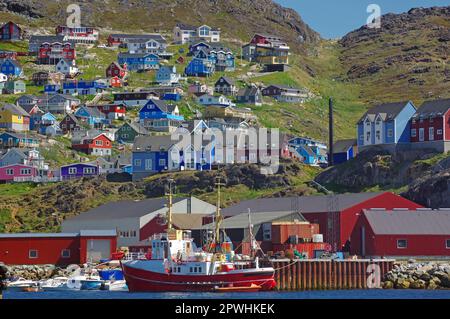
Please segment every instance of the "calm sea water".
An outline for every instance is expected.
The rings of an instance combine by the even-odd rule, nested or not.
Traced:
[[[284,292],[235,293],[137,293],[121,292],[99,291],[77,291],[55,292],[30,292],[8,291],[4,291],[4,299],[450,299],[450,290],[392,290],[370,289],[368,290],[348,290],[314,291]]]

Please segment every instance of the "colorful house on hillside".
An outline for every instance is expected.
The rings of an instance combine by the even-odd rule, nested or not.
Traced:
[[[67,40],[75,43],[86,44],[92,44],[98,41],[99,35],[99,31],[92,27],[87,27],[79,26],[75,27],[67,26],[60,26],[62,25],[56,27],[56,35],[60,35],[64,36]]]
[[[411,101],[400,102],[383,104],[373,107],[366,112],[360,119],[357,124],[358,143],[358,147],[362,148],[375,145],[390,145],[394,146],[398,144],[409,143],[411,130],[410,125],[410,119],[416,112],[416,108]]]
[[[73,164],[66,165],[60,167],[60,176],[62,180],[66,180],[75,179],[86,177],[93,177],[99,175],[99,168],[95,165],[83,163],[75,163]]]
[[[171,132],[175,130],[184,119],[183,115],[180,115],[178,107],[175,105],[168,105],[165,101],[161,100],[154,99],[150,99],[141,109],[139,112],[140,123],[147,129],[151,130],[167,132]]]
[[[86,124],[92,127],[101,127],[104,125],[108,124],[110,121],[107,119],[105,114],[101,112],[98,108],[85,106],[81,106],[76,110],[74,114],[77,119],[82,123]]]
[[[77,139],[72,139],[72,149],[85,153],[89,155],[96,155],[98,156],[111,155],[112,147],[112,142],[105,134],[101,133],[100,134],[90,135],[91,134],[82,135],[81,137],[77,137]]]
[[[65,59],[71,61],[76,59],[76,51],[74,42],[67,41],[49,40],[51,41],[46,41],[40,44],[37,55],[37,64],[56,65],[61,59]]]
[[[208,58],[208,54],[206,50],[199,50],[196,55],[189,63],[185,69],[185,73],[187,76],[206,77],[211,76],[215,71],[215,63]]]
[[[333,164],[335,165],[343,163],[356,157],[358,151],[356,139],[344,139],[346,140],[342,140],[336,141],[333,147]]]
[[[124,67],[123,67],[116,62],[113,62],[107,67],[106,72],[106,77],[108,78],[117,77],[121,79],[125,78],[127,74],[127,69],[125,64]]]
[[[6,94],[22,94],[26,92],[26,85],[24,81],[20,80],[8,80],[4,85],[3,89],[3,93]]]
[[[446,152],[450,151],[450,99],[440,99],[442,100],[425,101],[412,117],[411,120],[411,127],[410,140],[414,147],[433,148],[441,152]]]
[[[243,59],[253,62],[264,64],[266,67],[266,71],[283,71],[287,70],[289,62],[289,51],[290,49],[286,42],[280,36],[259,33],[254,35],[250,42],[242,47]]]
[[[250,85],[245,88],[241,89],[237,92],[236,98],[236,102],[238,103],[247,104],[258,106],[262,105],[263,102],[262,93],[260,89],[254,85]]]
[[[76,118],[74,114],[70,113],[69,113],[60,121],[59,126],[64,134],[65,134],[69,132],[78,131],[82,129],[83,128],[83,124]]]
[[[306,137],[296,137],[288,140],[288,144],[289,148],[292,153],[294,158],[297,158],[302,161],[306,164],[315,166],[320,165],[327,165],[328,161],[327,150],[327,146],[325,143]]]
[[[234,80],[228,77],[224,76],[221,76],[215,83],[215,92],[218,93],[226,95],[231,95],[235,96],[238,91],[238,89]]]
[[[125,104],[121,103],[112,103],[108,104],[101,104],[89,107],[96,107],[101,113],[105,114],[106,118],[110,120],[113,120],[124,119],[126,115],[126,108]]]
[[[173,33],[173,39],[175,43],[180,44],[193,43],[201,41],[205,41],[214,43],[216,42],[220,42],[220,29],[218,28],[211,27],[207,25],[202,25],[198,27],[181,23],[177,23],[174,28]]]
[[[73,77],[79,73],[79,69],[76,65],[76,60],[60,59],[58,63],[57,63],[55,67],[55,71],[63,74],[67,77]]]
[[[36,138],[30,135],[23,134],[23,133],[4,132],[0,134],[0,149],[13,148],[35,148],[39,147],[40,141]]]
[[[15,41],[22,40],[24,31],[23,30],[20,26],[15,23],[11,21],[9,21],[0,27],[0,40],[5,41]]]
[[[1,63],[0,70],[0,72],[6,75],[11,76],[19,77],[19,76],[23,75],[23,70],[21,66],[17,60],[7,59]]]
[[[5,166],[0,167],[0,183],[21,182],[32,181],[33,177],[38,176],[38,169],[34,167],[30,166],[17,164]]]
[[[28,131],[30,128],[30,116],[22,107],[12,104],[5,104],[0,105],[0,127],[5,129],[19,132],[24,131]]]
[[[38,169],[40,175],[47,175],[49,167],[45,160],[37,149],[12,148],[10,148],[4,154],[0,156],[0,167],[19,164],[20,165],[30,166],[34,167]]]
[[[159,65],[160,59],[158,55],[149,53],[138,53],[134,54],[121,52],[118,56],[118,63],[121,65],[126,65],[126,68],[130,71],[143,71],[155,69],[159,69]]]
[[[94,95],[103,92],[108,87],[101,81],[96,80],[92,81],[80,80],[76,80],[74,81],[67,81],[63,83],[62,90],[64,94],[73,95]]]
[[[116,141],[120,142],[121,143],[133,143],[135,137],[143,135],[150,135],[150,132],[144,127],[139,123],[135,122],[128,122],[126,123],[125,123],[116,131],[115,136]]]
[[[156,82],[161,85],[171,85],[176,84],[179,82],[180,78],[180,74],[178,74],[175,66],[161,66],[157,72],[156,75]]]

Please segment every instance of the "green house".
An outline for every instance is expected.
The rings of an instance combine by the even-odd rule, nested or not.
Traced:
[[[121,143],[133,143],[136,136],[146,135],[150,135],[150,132],[137,122],[126,122],[116,131],[115,136],[116,141],[120,142]]]

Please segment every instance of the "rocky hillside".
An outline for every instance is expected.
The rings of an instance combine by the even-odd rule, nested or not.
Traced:
[[[382,101],[412,100],[419,103],[424,99],[429,99],[450,96],[450,69],[449,65],[450,17],[450,7],[436,7],[432,8],[417,8],[401,14],[385,14],[381,20],[381,29],[370,29],[365,26],[348,34],[339,41],[343,48],[341,56],[341,61],[344,65],[346,71],[345,78],[362,86],[361,98],[373,104]]]
[[[140,199],[164,196],[167,180],[172,177],[175,181],[175,196],[181,196],[192,195],[213,203],[217,200],[214,185],[217,172],[213,171],[186,171],[177,173],[171,173],[155,175],[141,182],[111,182],[117,180],[119,176],[100,177],[93,179],[83,179],[40,186],[25,184],[0,185],[0,232],[47,231],[57,231],[64,219],[110,201],[130,199]],[[225,184],[222,199],[226,206],[239,200],[287,192],[294,192],[298,194],[308,194],[314,191],[305,184],[317,173],[314,169],[294,162],[285,162],[280,165],[279,173],[272,175],[262,175],[258,166],[250,164],[231,166],[221,169],[222,180]]]
[[[436,208],[443,207],[450,207],[450,155],[436,154],[432,152],[420,151],[403,152],[393,155],[381,150],[371,150],[360,153],[357,158],[346,163],[328,169],[318,175],[314,180],[332,190],[343,192],[347,191],[354,192],[378,190],[386,190],[401,193],[404,197],[428,207]]]
[[[68,4],[75,3],[80,4],[82,24],[117,30],[171,31],[175,23],[179,22],[196,25],[203,23],[222,28],[224,36],[244,40],[256,32],[268,32],[277,33],[284,36],[295,45],[304,41],[310,43],[319,40],[319,35],[303,22],[298,13],[291,9],[284,8],[270,0],[229,0],[225,1],[211,0],[108,0],[94,1],[90,0],[74,1],[69,0],[55,1],[23,0],[0,0],[0,10],[19,15],[36,25],[52,26],[56,24],[65,23],[67,15],[66,8]]]

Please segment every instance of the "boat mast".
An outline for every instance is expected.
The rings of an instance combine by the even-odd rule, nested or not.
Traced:
[[[168,191],[166,194],[167,197],[168,195],[168,209],[166,214],[167,222],[167,229],[168,231],[172,230],[172,196],[173,198],[172,190],[172,186],[174,181],[173,179],[169,179],[168,182]]]
[[[216,178],[217,196],[216,210],[215,219],[215,238],[216,250],[217,252],[220,247],[220,226],[222,222],[223,219],[221,215],[221,186],[224,185],[221,181],[221,177],[217,176]]]

